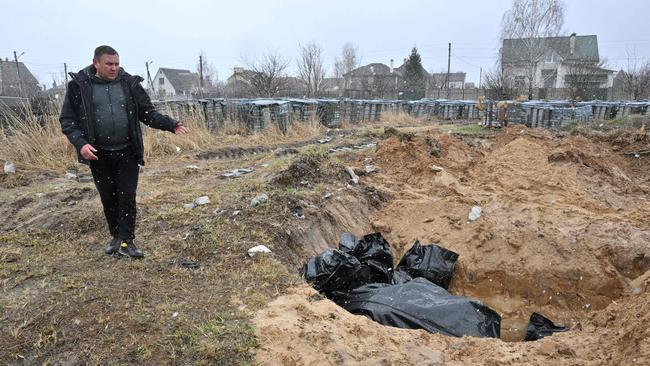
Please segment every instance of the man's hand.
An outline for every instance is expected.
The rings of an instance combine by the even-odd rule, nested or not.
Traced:
[[[175,127],[174,133],[178,135],[181,135],[189,132],[189,130],[188,128],[184,126],[182,122],[177,122],[176,126]]]
[[[86,144],[81,148],[80,153],[84,159],[89,160],[98,160],[98,157],[93,153],[98,151],[92,146],[93,145],[88,144]]]

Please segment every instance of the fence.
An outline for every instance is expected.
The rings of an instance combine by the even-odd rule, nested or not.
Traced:
[[[206,123],[210,130],[218,130],[229,126],[248,129],[255,132],[274,126],[285,132],[290,124],[316,120],[329,128],[338,127],[344,120],[354,124],[380,121],[384,115],[403,113],[428,120],[439,119],[454,120],[479,119],[479,111],[476,101],[459,101],[424,99],[415,101],[328,99],[232,99],[214,98],[210,99],[158,101],[153,102],[157,110],[169,114],[177,119],[198,118]]]

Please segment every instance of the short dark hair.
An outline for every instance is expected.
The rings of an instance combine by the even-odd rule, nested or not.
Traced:
[[[113,55],[119,55],[115,49],[107,45],[102,45],[98,47],[97,47],[94,52],[94,59],[100,60],[98,59],[100,59],[102,55],[106,54]]]

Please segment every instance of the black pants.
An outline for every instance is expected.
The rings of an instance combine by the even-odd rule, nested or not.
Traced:
[[[109,230],[113,237],[126,240],[133,239],[136,219],[136,194],[139,171],[136,154],[132,147],[117,151],[98,150],[97,154],[98,160],[89,162],[95,184],[99,192]]]

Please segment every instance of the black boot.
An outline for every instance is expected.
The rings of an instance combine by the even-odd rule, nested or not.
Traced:
[[[117,253],[120,255],[125,256],[132,258],[139,259],[143,258],[144,256],[143,252],[137,248],[133,241],[134,240],[123,240],[120,245],[119,249]]]
[[[119,249],[120,243],[120,239],[115,237],[114,237],[110,243],[105,247],[104,251],[105,253],[110,255],[116,253]]]

